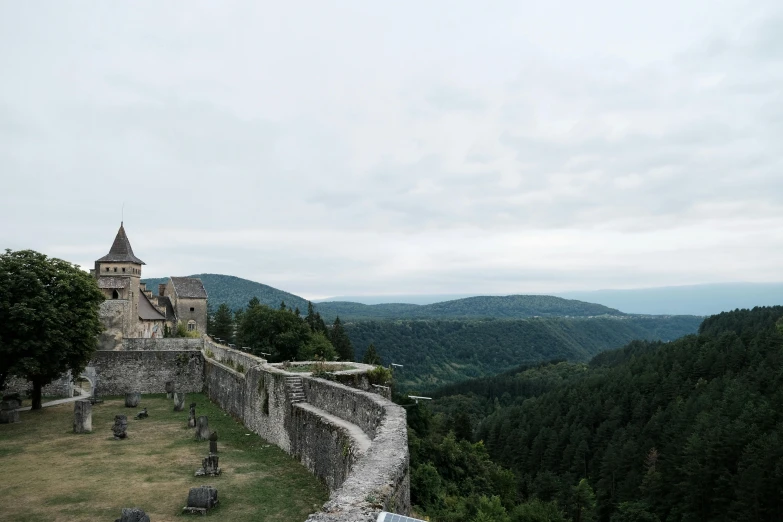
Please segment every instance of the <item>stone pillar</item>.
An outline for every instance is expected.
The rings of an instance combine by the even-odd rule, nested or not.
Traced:
[[[165,391],[167,395],[167,398],[172,398],[174,393],[174,385],[173,381],[168,381],[166,382],[165,383]],[[177,411],[181,411],[179,410],[174,410]]]
[[[184,407],[185,397],[185,393],[181,392],[173,392],[174,406],[174,411],[178,412],[183,411]]]
[[[191,403],[190,406],[189,412],[188,427],[193,429],[196,425],[196,421],[195,412],[196,403]]]
[[[76,401],[74,403],[74,410],[73,433],[90,433],[92,430],[91,415],[91,408],[92,404],[89,399]]]
[[[141,396],[140,392],[129,392],[131,393],[126,393],[125,398],[125,407],[137,407],[140,401]]]
[[[0,403],[0,424],[5,424],[20,422],[19,413],[16,408],[21,407],[21,399],[19,398],[19,394],[11,394],[3,397],[3,399]]]
[[[197,441],[204,441],[209,439],[210,434],[208,424],[208,416],[200,416],[197,421],[196,426],[196,432],[195,436]]]

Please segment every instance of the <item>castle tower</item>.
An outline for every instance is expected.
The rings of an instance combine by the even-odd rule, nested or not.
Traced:
[[[124,337],[136,337],[135,329],[139,319],[139,300],[141,272],[141,268],[145,263],[134,254],[122,222],[108,254],[96,260],[94,273],[99,285],[107,300],[122,301],[126,303],[117,303],[119,309],[123,310],[123,324],[122,329]]]

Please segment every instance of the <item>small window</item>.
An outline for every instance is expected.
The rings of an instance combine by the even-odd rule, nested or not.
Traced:
[[[114,272],[117,272],[117,267],[114,267]]]
[[[195,311],[195,308],[194,307],[190,307],[190,311],[193,312]]]
[[[116,289],[113,291],[112,298],[114,299],[118,299],[119,297],[119,293]]]
[[[196,325],[194,321],[190,320],[187,325],[187,330],[189,331],[193,331],[196,329]]]
[[[109,270],[109,267],[106,267],[105,270],[107,272],[109,272],[110,268]]]
[[[122,272],[126,272],[126,268],[124,266],[122,269]]]

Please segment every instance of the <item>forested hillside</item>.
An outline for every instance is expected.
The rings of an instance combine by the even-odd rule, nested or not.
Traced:
[[[671,317],[639,317],[568,319],[477,320],[467,321],[446,320],[416,321],[358,321],[345,324],[345,329],[360,360],[369,344],[373,343],[384,364],[395,363],[405,365],[394,377],[402,388],[424,391],[441,385],[466,379],[499,373],[524,363],[536,363],[557,358],[575,361],[586,361],[601,351],[619,347],[634,339],[669,340],[696,332],[701,319],[693,316],[675,316]]]
[[[485,296],[460,299],[427,305],[421,305],[398,303],[371,305],[349,302],[325,302],[316,304],[315,308],[325,320],[331,322],[338,316],[343,320],[386,319],[508,318],[547,317],[562,317],[623,316],[622,312],[597,304],[540,295],[513,295],[509,296]],[[282,301],[292,308],[299,308],[302,313],[307,309],[307,301],[299,296],[259,283],[237,277],[215,274],[197,274],[188,277],[200,277],[209,296],[209,303],[213,310],[225,302],[232,311],[243,309],[252,298],[257,298],[260,303],[276,308]],[[153,293],[157,293],[159,283],[165,283],[169,278],[143,279]]]
[[[783,306],[723,313],[704,320],[697,334],[668,343],[635,342],[619,350],[599,354],[589,365],[561,362],[523,368],[493,378],[464,382],[439,391],[431,409],[439,413],[434,418],[420,405],[411,409],[412,501],[435,520],[779,521],[783,512]],[[474,478],[458,477],[449,461],[454,462],[455,446],[478,456],[484,452],[495,469],[478,489]],[[509,493],[507,481],[489,481],[505,469],[513,470],[515,493]]]
[[[623,316],[623,312],[598,304],[541,295],[510,295],[508,296],[481,296],[459,299],[426,305],[400,304],[386,304],[368,305],[346,302],[326,302],[317,304],[316,308],[327,319],[337,315],[345,319],[469,319],[498,318],[563,317]]]

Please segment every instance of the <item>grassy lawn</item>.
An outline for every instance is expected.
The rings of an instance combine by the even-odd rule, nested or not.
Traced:
[[[311,364],[293,364],[283,369],[289,372],[307,372],[309,373],[317,371],[335,372],[355,369],[357,367],[349,364],[329,363],[315,363]]]
[[[0,426],[0,467],[4,476],[0,482],[0,498],[4,499],[0,514],[1,521],[32,522],[108,521],[119,518],[122,506],[143,508],[154,522],[181,520],[189,516],[180,514],[190,487],[207,484],[217,487],[220,505],[208,515],[223,521],[304,521],[308,514],[318,510],[328,497],[327,489],[293,458],[249,431],[200,394],[188,394],[184,412],[173,412],[173,401],[162,395],[143,395],[139,408],[125,408],[122,398],[105,398],[105,403],[93,406],[92,434],[72,434],[73,404],[66,404],[33,412],[21,412],[21,423]],[[187,406],[195,401],[197,415],[208,415],[210,430],[218,430],[218,445],[222,475],[218,477],[193,477],[208,452],[208,442],[195,442],[193,430],[187,428]],[[128,415],[128,439],[119,441],[113,439],[111,428],[116,414]],[[132,418],[143,406],[149,409],[149,419],[137,420]]]

